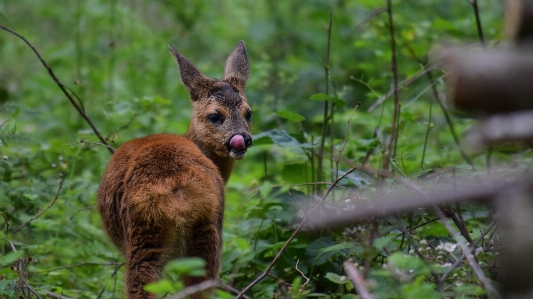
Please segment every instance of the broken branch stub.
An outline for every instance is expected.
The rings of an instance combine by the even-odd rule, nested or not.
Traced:
[[[452,100],[457,107],[467,110],[487,114],[533,109],[533,85],[530,80],[533,76],[533,52],[527,49],[518,49],[505,51],[497,50],[488,50],[467,52],[454,48],[442,50],[440,55],[449,73],[447,80],[451,88]]]

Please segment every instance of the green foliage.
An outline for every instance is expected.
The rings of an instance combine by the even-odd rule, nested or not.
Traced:
[[[227,186],[221,280],[242,291],[280,255],[267,276],[247,293],[254,298],[357,298],[356,291],[342,268],[348,258],[356,262],[370,292],[377,298],[479,298],[487,293],[467,262],[460,259],[462,252],[432,209],[418,209],[391,217],[380,217],[338,228],[317,231],[306,223],[282,253],[281,249],[313,208],[321,202],[311,219],[326,219],[371,203],[381,191],[391,199],[399,192],[412,195],[413,190],[389,179],[380,185],[381,178],[369,169],[380,169],[388,147],[393,119],[392,97],[370,110],[374,103],[389,92],[392,85],[390,33],[387,12],[375,10],[385,6],[387,1],[365,0],[329,1],[136,1],[51,1],[44,3],[34,0],[0,1],[0,23],[26,36],[50,65],[60,80],[79,96],[86,113],[111,145],[117,146],[132,138],[160,132],[185,133],[189,122],[190,103],[167,45],[171,44],[209,76],[221,77],[226,56],[238,40],[245,40],[252,69],[246,95],[253,110],[254,145],[244,160],[239,162]],[[44,298],[46,291],[75,298],[124,298],[123,259],[105,235],[95,205],[98,185],[109,156],[85,121],[73,109],[33,53],[20,39],[0,30],[0,222],[0,298],[35,298],[19,283],[26,281]],[[486,151],[472,155],[474,169],[463,159],[442,110],[435,103],[433,88],[444,99],[446,71],[434,70],[432,80],[423,75],[400,90],[401,109],[390,171],[414,184],[447,192],[484,180],[488,174]],[[478,39],[473,10],[468,1],[393,1],[398,78],[402,83],[425,69],[432,61],[431,51],[444,42],[476,43]],[[483,234],[493,220],[490,210],[480,205],[460,204],[452,210],[471,237],[484,246],[474,253],[488,276],[495,284],[499,260],[495,233]],[[202,275],[203,263],[193,258],[169,263],[164,279],[146,287],[159,295],[182,290],[184,275]],[[520,142],[492,148],[493,179],[508,165],[520,171],[530,166],[532,153]],[[501,41],[502,8],[499,0],[479,1],[482,24],[488,47]],[[461,136],[475,120],[448,107],[456,133]],[[330,9],[333,14],[330,59],[330,78],[323,78],[328,36],[325,27]],[[57,193],[59,178],[65,181],[56,201],[40,217],[30,220],[50,205]],[[341,175],[345,175],[322,204],[323,193]],[[218,298],[233,298],[227,292],[217,291]],[[320,142],[324,141],[324,154],[320,154]],[[318,159],[323,159],[323,169],[318,169]],[[320,171],[323,182],[316,182]],[[355,165],[359,170],[347,173]]]
[[[174,293],[184,288],[183,281],[184,277],[189,276],[196,277],[206,275],[205,266],[205,261],[200,258],[181,258],[183,259],[178,259],[171,262],[165,267],[166,273],[171,278],[164,278],[157,282],[146,285],[145,290],[159,295],[163,295],[167,293]]]

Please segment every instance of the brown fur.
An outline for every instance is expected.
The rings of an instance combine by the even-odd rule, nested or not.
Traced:
[[[186,285],[192,285],[208,279],[218,279],[222,240],[222,225],[224,209],[224,187],[234,167],[235,161],[244,157],[246,149],[251,146],[251,112],[244,94],[244,87],[249,74],[249,67],[244,43],[240,42],[227,59],[223,80],[211,79],[202,74],[192,63],[174,49],[169,47],[178,64],[182,81],[190,93],[193,111],[189,129],[185,135],[159,134],[132,140],[121,146],[113,155],[105,171],[98,193],[98,209],[102,217],[105,230],[113,242],[126,257],[126,284],[128,298],[156,298],[142,289],[144,285],[158,280],[165,265],[172,259],[179,257],[202,257],[206,262],[207,276],[187,278]],[[233,150],[230,141],[235,135],[242,135],[246,148],[242,151]],[[202,298],[200,293],[193,298]],[[212,114],[217,114],[220,118],[214,118]]]

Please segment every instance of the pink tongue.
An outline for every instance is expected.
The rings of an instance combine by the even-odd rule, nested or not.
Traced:
[[[230,141],[230,147],[236,152],[240,152],[245,150],[246,149],[245,146],[244,138],[240,135],[235,135]]]

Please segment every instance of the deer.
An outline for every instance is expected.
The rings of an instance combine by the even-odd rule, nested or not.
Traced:
[[[217,280],[222,250],[222,229],[225,201],[225,188],[237,160],[244,158],[252,143],[251,131],[252,123],[252,112],[245,95],[244,89],[249,76],[250,67],[244,42],[240,41],[227,58],[222,79],[208,78],[184,56],[169,45],[169,50],[177,63],[182,83],[188,91],[193,110],[188,131],[184,135],[166,134],[156,134],[128,141],[119,147],[112,156],[106,168],[97,194],[98,208],[106,234],[125,257],[125,281],[127,297],[133,299],[156,298],[155,294],[144,291],[144,285],[160,280],[163,269],[168,262],[179,257],[200,257],[206,261],[206,275],[199,277],[186,277],[185,282],[186,287],[208,280]],[[195,294],[190,298],[203,298],[203,294]],[[214,292],[211,288],[207,293],[208,298]]]

